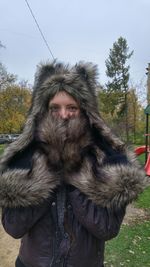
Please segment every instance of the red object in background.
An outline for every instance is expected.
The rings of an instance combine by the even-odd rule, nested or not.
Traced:
[[[143,146],[137,147],[135,150],[136,155],[141,155],[139,154],[145,153],[146,149],[146,146],[144,144]]]
[[[145,167],[144,168],[146,172],[147,175],[150,176],[150,154],[149,152],[148,156]]]
[[[148,153],[148,157],[144,168],[147,175],[150,176],[150,153]],[[139,146],[141,147],[137,147],[135,150],[135,152],[137,156],[142,154],[143,153],[147,152],[146,151],[146,146]]]

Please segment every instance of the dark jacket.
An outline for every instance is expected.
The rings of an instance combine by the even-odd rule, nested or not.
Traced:
[[[72,267],[102,267],[104,258],[104,249],[105,241],[114,237],[118,234],[123,217],[125,212],[124,208],[112,211],[112,210],[94,205],[86,196],[77,189],[72,192],[67,192],[68,199],[65,213],[66,219],[65,228],[63,232],[59,229],[57,210],[57,202],[54,198],[44,203],[40,206],[21,208],[7,208],[3,210],[2,222],[5,229],[9,234],[15,238],[22,238],[21,246],[19,254],[20,259],[26,267],[59,267],[63,266]]]
[[[146,186],[146,177],[134,154],[127,150],[124,145],[111,131],[100,117],[96,101],[96,68],[90,64],[80,64],[71,69],[62,65],[54,63],[42,66],[37,73],[34,88],[32,106],[23,131],[19,138],[7,148],[0,162],[0,205],[3,209],[2,222],[6,231],[15,238],[22,238],[19,258],[26,267],[86,267],[103,266],[105,241],[117,236],[125,211],[126,205],[136,199]],[[79,103],[82,114],[82,121],[77,119],[69,121],[65,126],[55,124],[48,113],[48,100],[61,90],[65,90],[75,98]],[[74,123],[76,131],[72,131]]]
[[[72,185],[64,183],[55,187],[50,195],[38,204],[39,198],[35,187],[38,186],[38,177],[26,178],[26,184],[17,182],[17,184],[12,185],[7,197],[4,192],[5,198],[0,202],[3,204],[2,223],[6,232],[15,238],[22,238],[19,254],[19,260],[27,267],[102,267],[104,260],[104,251],[105,241],[114,237],[118,234],[125,212],[126,205],[131,201],[133,192],[135,198],[135,192],[128,183],[131,183],[125,175],[124,181],[118,181],[114,188],[113,181],[108,183],[101,178],[96,185],[90,180],[87,189],[84,188],[84,181],[80,180],[79,187],[82,185],[84,192]],[[112,180],[117,178],[116,169],[114,173],[114,168],[121,168],[126,169],[130,167],[132,173],[132,167],[126,156],[120,154],[111,156],[104,160],[100,170],[97,169],[97,176],[101,175],[101,172],[108,168],[113,170],[110,177]],[[28,151],[33,151],[29,156],[26,152],[18,154],[20,157],[13,158],[13,162],[9,161],[8,168],[10,173],[15,172],[16,177],[21,170],[30,171],[32,159],[36,153],[33,145],[32,149],[28,147]],[[44,184],[47,178],[44,174],[43,178],[42,183],[38,189],[39,195],[46,188]],[[36,166],[38,169],[37,175],[40,175],[40,171],[43,166],[40,160]],[[120,187],[118,182],[126,184],[126,188],[116,188],[116,186]],[[91,157],[90,161],[95,167],[96,163]],[[2,174],[8,176],[8,170]],[[143,172],[138,168],[139,173],[135,174],[138,175]],[[132,179],[132,186],[136,186],[136,180],[134,184]],[[86,169],[88,181],[89,171]],[[29,162],[24,165],[25,159]],[[107,200],[105,194],[107,188]],[[87,190],[87,195],[84,191]],[[42,176],[44,171],[42,169]],[[93,202],[91,199],[93,195]]]

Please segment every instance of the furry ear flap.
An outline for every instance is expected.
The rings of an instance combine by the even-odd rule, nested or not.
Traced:
[[[98,72],[97,65],[93,65],[93,64],[89,62],[90,63],[79,62],[79,63],[75,65],[76,72],[80,75],[81,79],[91,85],[96,83],[97,75],[98,77]]]

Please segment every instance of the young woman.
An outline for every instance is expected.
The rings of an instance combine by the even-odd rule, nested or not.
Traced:
[[[146,183],[145,174],[140,167],[133,154],[126,149],[124,145],[111,131],[100,117],[96,100],[97,68],[90,63],[79,63],[72,68],[56,62],[39,66],[36,75],[31,109],[23,131],[18,140],[9,145],[1,159],[0,192],[0,204],[2,208],[2,221],[5,231],[15,238],[21,238],[21,245],[18,257],[16,261],[16,267],[104,267],[104,250],[105,242],[118,234],[125,212],[127,204],[134,200],[143,189]]]

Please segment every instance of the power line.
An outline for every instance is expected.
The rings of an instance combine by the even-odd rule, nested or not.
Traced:
[[[38,23],[36,17],[35,19],[35,15],[34,15],[32,10],[27,0],[25,0],[26,3],[28,7],[33,18],[35,22],[42,37],[46,46],[48,49],[53,59],[55,59],[51,50],[44,36],[44,34],[43,34],[41,29]]]

